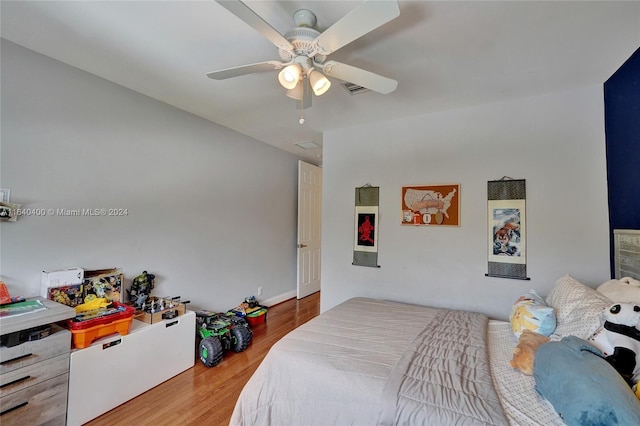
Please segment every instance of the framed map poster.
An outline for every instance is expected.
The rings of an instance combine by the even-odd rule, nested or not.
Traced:
[[[460,226],[460,184],[444,184],[442,185],[408,186],[402,187],[402,215],[401,224],[418,226],[422,225],[435,226]]]

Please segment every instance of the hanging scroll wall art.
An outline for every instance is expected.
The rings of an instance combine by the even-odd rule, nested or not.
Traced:
[[[402,187],[402,225],[456,226],[460,226],[460,184],[449,184],[447,185],[411,186]]]
[[[488,272],[485,276],[528,280],[526,270],[526,216],[525,212],[526,198],[526,189],[525,180],[515,180],[504,176],[501,180],[488,182]]]
[[[379,213],[379,187],[373,187],[368,185],[355,189],[355,229],[354,246],[353,265],[375,267],[379,267],[378,262],[378,235]]]

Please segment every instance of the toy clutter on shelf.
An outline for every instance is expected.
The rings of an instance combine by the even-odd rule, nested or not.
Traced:
[[[131,288],[126,290],[129,305],[136,309],[135,318],[146,323],[152,324],[160,321],[174,318],[186,312],[186,304],[191,301],[181,301],[181,296],[171,297],[161,297],[151,296],[151,292],[155,286],[156,275],[149,273],[145,270],[133,279]]]
[[[146,323],[153,324],[160,321],[174,318],[185,313],[186,311],[186,304],[191,302],[189,301],[182,301],[179,296],[170,298],[168,297],[161,297],[149,296],[147,300],[139,307],[134,305],[136,308],[135,318]]]
[[[81,268],[75,267],[66,269],[43,271],[41,277],[41,296],[59,303],[74,307],[95,298],[105,298],[110,301],[122,302],[122,287],[124,280],[124,276],[121,270],[117,268],[112,268],[96,270],[85,270]]]
[[[41,296],[59,303],[70,306],[76,309],[76,317],[60,324],[71,331],[74,348],[85,348],[97,339],[115,333],[122,335],[128,334],[132,322],[134,309],[122,304],[122,292],[124,280],[124,275],[120,269],[112,268],[93,270],[86,270],[82,268],[75,267],[64,269],[43,271],[41,277]]]

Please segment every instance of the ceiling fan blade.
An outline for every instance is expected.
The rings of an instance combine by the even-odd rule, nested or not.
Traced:
[[[250,26],[256,30],[280,49],[290,52],[294,51],[293,45],[282,35],[240,0],[215,0],[221,5]]]
[[[392,92],[397,88],[398,81],[355,67],[334,61],[327,61],[323,66],[323,71],[326,75],[337,78],[344,81],[353,83],[377,92],[383,94],[388,94]]]
[[[397,0],[371,0],[365,2],[350,12],[341,19],[326,30],[314,40],[314,52],[311,56],[316,54],[327,55],[333,52],[397,17],[400,13]]]
[[[253,73],[257,73],[281,69],[285,64],[278,61],[267,61],[263,62],[245,65],[212,72],[207,73],[207,76],[212,79],[221,80]]]

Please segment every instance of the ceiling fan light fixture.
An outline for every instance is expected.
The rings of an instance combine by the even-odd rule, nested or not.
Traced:
[[[295,88],[300,78],[301,70],[299,64],[290,64],[281,70],[278,75],[278,79],[281,85],[286,89],[291,90]]]
[[[298,101],[302,101],[302,100],[304,96],[304,80],[300,79],[295,87],[292,89],[287,90],[286,95],[287,96]]]
[[[312,89],[316,96],[320,96],[326,92],[327,92],[331,85],[331,83],[326,76],[325,76],[320,72],[316,70],[311,70],[308,75],[311,85]]]

